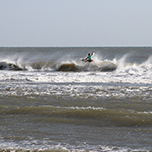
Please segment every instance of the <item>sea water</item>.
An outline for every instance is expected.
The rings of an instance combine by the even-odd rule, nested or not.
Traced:
[[[152,47],[108,47],[110,48],[102,47],[69,47],[67,48],[0,48],[0,151],[54,151],[73,152],[82,151],[80,152],[97,151],[148,151],[152,150],[152,60]],[[93,62],[89,63],[81,61],[80,58],[86,58],[88,53],[94,52],[94,55],[92,56]]]

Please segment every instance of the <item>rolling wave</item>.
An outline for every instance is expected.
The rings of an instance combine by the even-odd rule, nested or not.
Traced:
[[[17,65],[12,63],[0,62],[0,70],[11,70],[15,71],[24,70],[21,68]]]
[[[66,63],[46,62],[41,62],[25,63],[20,64],[14,63],[0,62],[0,70],[10,70],[15,71],[22,70],[26,70],[28,71],[33,70],[38,71],[36,70],[45,71],[58,71],[73,72],[90,71],[97,71],[108,72],[113,71],[117,69],[117,65],[111,62],[107,62],[93,63],[82,63],[70,62]]]
[[[144,48],[144,52],[141,48],[106,48],[93,48],[94,50],[90,48],[1,48],[0,55],[0,70],[10,70],[15,71],[19,70],[36,71],[68,71],[72,72],[91,71],[95,71],[108,72],[123,69],[127,66],[127,67],[131,68],[135,65],[139,65],[142,69],[146,68],[146,70],[152,67],[151,64],[152,64],[151,59],[152,59],[151,52],[151,48]],[[89,50],[94,51],[93,60],[94,62],[90,63],[86,63],[79,60],[80,57],[84,57],[87,53],[91,51]],[[137,51],[132,51],[135,49]]]
[[[95,125],[103,127],[113,126],[122,127],[143,127],[147,126],[147,127],[152,125],[152,116],[151,118],[152,113],[150,111],[149,113],[133,111],[134,110],[116,109],[108,109],[97,107],[68,107],[40,106],[20,107],[15,106],[11,106],[7,107],[3,106],[0,106],[1,111],[0,112],[1,115],[28,115],[28,116],[32,115],[34,121],[39,122],[39,121],[54,122],[67,123],[82,124],[86,124]]]

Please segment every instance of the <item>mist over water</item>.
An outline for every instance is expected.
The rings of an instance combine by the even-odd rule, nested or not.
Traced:
[[[89,48],[84,48],[0,48],[0,120],[0,151],[90,151],[145,151],[152,150],[151,142],[152,134],[152,103],[151,105],[152,97],[152,48]],[[92,56],[93,62],[89,63],[81,61],[80,58],[86,58],[87,54],[93,51],[94,55]]]

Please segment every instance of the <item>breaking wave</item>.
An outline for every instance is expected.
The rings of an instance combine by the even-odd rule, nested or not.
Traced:
[[[111,62],[102,62],[97,64],[95,63],[91,63],[77,64],[73,62],[74,63],[65,63],[61,64],[57,70],[58,71],[70,71],[74,72],[79,71],[97,71],[108,72],[116,70],[117,66],[117,65]]]
[[[19,67],[19,66],[12,63],[0,62],[0,70],[15,70],[13,71],[23,70],[23,69]]]
[[[138,67],[140,71],[143,70],[151,69],[152,67],[152,61],[151,63],[152,56],[147,57],[149,58],[140,57],[136,58],[134,54],[128,53],[127,52],[123,54],[114,56],[111,55],[103,57],[98,50],[97,54],[94,53],[93,58],[93,62],[89,63],[81,61],[80,58],[86,53],[77,50],[78,51],[63,49],[62,51],[57,49],[44,51],[43,49],[37,49],[33,48],[33,50],[31,49],[26,49],[22,51],[16,49],[10,50],[1,51],[0,54],[0,70],[11,70],[16,71],[20,70],[25,71],[56,71],[75,72],[90,71],[109,72],[117,70],[126,70],[131,71],[132,69],[136,71]]]
[[[60,63],[46,62],[42,62],[26,63],[26,64],[24,63],[19,65],[15,63],[0,62],[0,70],[11,70],[16,71],[20,70],[35,71],[39,70],[42,71],[64,71],[68,72],[69,71],[73,72],[90,71],[99,71],[108,72],[113,71],[117,69],[117,65],[111,62],[102,62],[97,64],[95,63],[81,63],[71,62],[63,63],[65,62]]]
[[[111,72],[117,70],[127,70],[129,71],[134,70],[138,70],[142,71],[145,70],[152,69],[152,64],[149,62],[151,57],[148,60],[141,64],[129,63],[125,62],[123,58],[121,60],[109,61],[108,60],[97,62],[88,63],[80,61],[81,62],[76,61],[72,61],[52,62],[45,62],[39,61],[41,62],[24,63],[6,62],[0,62],[0,70],[4,70],[19,71],[56,71],[71,72],[75,72],[92,71],[107,72]]]

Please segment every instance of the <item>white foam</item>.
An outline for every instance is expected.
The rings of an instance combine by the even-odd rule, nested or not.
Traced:
[[[0,146],[0,150],[7,151],[9,151],[14,152],[19,150],[20,151],[31,151],[31,152],[36,150],[39,151],[47,151],[45,150],[52,151],[75,152],[96,152],[100,151],[113,152],[126,152],[130,151],[131,152],[140,151],[142,152],[149,151],[149,150],[145,148],[135,149],[118,147],[111,146],[97,145],[88,145],[86,142],[77,144],[76,146],[74,145],[65,144],[63,145],[60,143],[56,143],[56,144],[51,141],[50,141],[47,139],[46,139],[42,141],[34,140],[26,141],[22,141],[18,143],[11,141],[9,142],[1,141]]]

